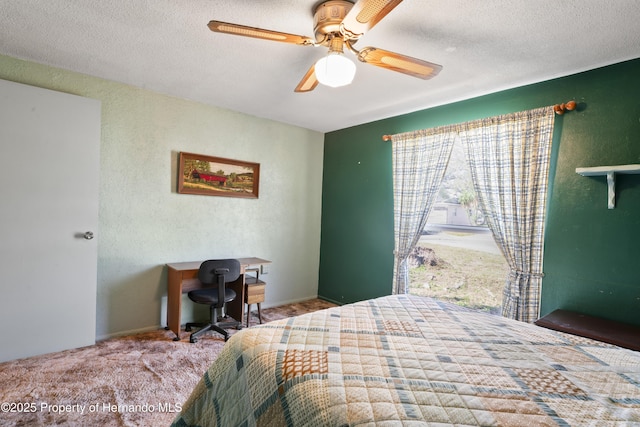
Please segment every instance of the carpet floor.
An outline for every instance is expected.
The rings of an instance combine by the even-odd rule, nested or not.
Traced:
[[[207,368],[215,359],[225,343],[220,334],[206,333],[194,344],[189,343],[187,333],[182,332],[182,341],[174,342],[172,331],[161,330],[104,340],[92,346],[18,360],[0,363],[0,426],[165,426],[169,425]],[[262,310],[263,323],[335,306],[334,304],[318,299]],[[250,325],[258,324],[254,312]]]

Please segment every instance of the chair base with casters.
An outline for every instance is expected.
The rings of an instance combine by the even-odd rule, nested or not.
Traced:
[[[189,340],[192,343],[196,343],[198,337],[211,330],[219,333],[224,336],[225,343],[229,338],[229,334],[224,328],[229,328],[242,329],[242,323],[234,320],[234,319],[228,316],[218,316],[218,311],[216,307],[210,304],[210,323],[202,323],[190,322],[185,325],[185,331],[187,332],[191,331],[194,327],[199,329],[191,334]],[[206,296],[198,295],[195,296],[189,295],[192,300],[203,300],[203,303],[208,304]],[[225,303],[232,301],[235,297],[235,291],[227,289],[227,293],[232,293],[233,297],[228,300],[225,297]],[[195,293],[199,291],[191,291]]]
[[[187,323],[185,327],[185,331],[189,331],[194,327],[202,328],[191,334],[189,341],[193,343],[197,342],[199,336],[211,330],[220,333],[226,342],[229,337],[229,333],[224,329],[232,327],[238,329],[242,329],[242,323],[222,314],[225,304],[230,302],[236,299],[236,292],[232,289],[226,288],[225,283],[235,281],[239,277],[240,271],[240,266],[237,260],[231,259],[229,260],[211,260],[203,262],[199,269],[198,276],[199,280],[205,285],[217,285],[217,287],[192,290],[188,294],[189,299],[196,303],[209,305],[210,309],[210,318],[209,323]],[[217,312],[220,308],[220,314]]]

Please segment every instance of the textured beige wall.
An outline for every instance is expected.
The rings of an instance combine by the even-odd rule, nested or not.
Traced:
[[[264,307],[311,298],[317,294],[320,237],[321,187],[324,137],[321,133],[151,92],[146,90],[0,55],[0,78],[8,80],[97,99],[102,102],[102,124],[100,174],[100,226],[96,233],[98,240],[98,257],[97,336],[102,337],[152,328],[164,323],[166,276],[165,263],[221,257],[259,256],[273,261],[265,280],[268,284]],[[177,154],[181,151],[243,160],[261,163],[260,199],[244,199],[176,194]],[[185,300],[183,322],[191,319],[190,302]],[[12,148],[2,145],[3,154],[10,154]]]

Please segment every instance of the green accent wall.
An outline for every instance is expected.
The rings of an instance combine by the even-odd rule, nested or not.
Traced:
[[[393,212],[391,143],[382,141],[381,136],[461,122],[575,100],[579,109],[556,118],[551,167],[545,245],[543,285],[541,299],[541,316],[559,308],[578,311],[611,319],[640,325],[640,175],[618,175],[616,181],[616,208],[607,210],[607,186],[605,177],[583,177],[575,173],[576,167],[583,167],[640,163],[640,58],[578,74],[411,113],[329,133],[325,137],[323,179],[321,244],[318,294],[322,298],[339,303],[348,303],[391,293],[393,270]]]

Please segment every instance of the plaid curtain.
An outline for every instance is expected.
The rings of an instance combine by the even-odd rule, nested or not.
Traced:
[[[391,137],[392,143],[394,206],[394,231],[395,241],[393,294],[404,294],[408,292],[408,267],[406,261],[411,251],[416,245],[425,226],[429,212],[435,199],[447,166],[456,135],[455,128],[450,126],[441,127],[395,135]]]
[[[479,120],[458,125],[459,132],[471,170],[473,183],[480,205],[497,244],[501,249],[508,263],[510,271],[507,277],[503,293],[502,316],[532,323],[538,318],[540,293],[543,273],[542,267],[544,226],[549,164],[554,121],[553,106],[538,109]]]

